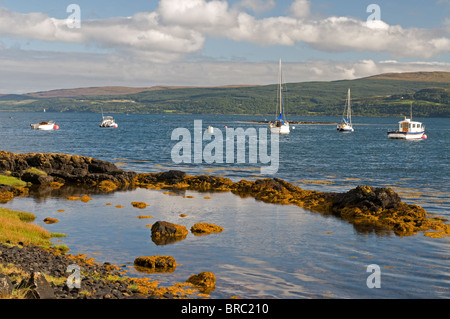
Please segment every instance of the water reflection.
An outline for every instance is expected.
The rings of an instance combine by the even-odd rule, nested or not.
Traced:
[[[448,239],[433,239],[431,250],[429,240],[421,235],[403,239],[378,230],[359,228],[334,217],[310,212],[296,206],[268,204],[249,198],[242,198],[231,193],[202,193],[191,191],[174,192],[161,190],[135,189],[105,193],[92,190],[64,187],[45,191],[43,196],[34,191],[32,196],[16,199],[2,206],[19,210],[33,212],[37,217],[36,221],[52,232],[66,233],[67,237],[58,239],[71,249],[70,253],[84,253],[100,262],[110,262],[117,265],[131,265],[136,258],[142,256],[165,255],[174,257],[178,265],[175,271],[168,273],[148,273],[132,266],[128,270],[131,276],[149,276],[164,285],[170,285],[176,282],[185,282],[191,275],[204,271],[212,271],[217,278],[216,289],[210,296],[218,298],[228,298],[234,295],[245,298],[314,298],[331,297],[348,298],[373,297],[374,292],[365,287],[366,265],[376,263],[390,268],[383,268],[393,287],[384,290],[384,297],[398,297],[408,293],[413,297],[442,297],[442,288],[448,281],[448,266],[445,262],[448,246]],[[224,227],[223,232],[200,237],[189,232],[183,240],[162,245],[152,240],[150,225],[162,220],[184,226],[188,229],[197,222],[209,222]],[[87,194],[93,199],[88,202],[66,200],[68,195],[80,196]],[[42,222],[47,216],[59,219],[58,223],[47,225]],[[149,205],[142,209],[134,208],[131,202],[144,202]],[[395,269],[403,269],[408,264],[408,271],[402,274],[395,273]],[[429,269],[430,262],[434,265],[433,276],[430,280]]]

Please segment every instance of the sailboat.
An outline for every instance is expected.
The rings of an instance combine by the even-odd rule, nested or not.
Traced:
[[[349,87],[346,102],[343,115],[342,122],[337,125],[337,130],[340,132],[353,132],[354,130],[352,125],[351,110],[351,100],[350,96],[351,94],[350,89]]]
[[[280,58],[279,65],[279,93],[278,91],[279,96],[278,101],[279,99],[279,106],[277,106],[277,114],[279,111],[279,115],[276,117],[275,122],[271,122],[270,125],[270,129],[272,133],[286,134],[290,134],[290,129],[289,124],[286,120],[284,114],[282,87],[282,73],[281,60]]]
[[[104,116],[103,114],[103,110],[101,107],[102,113],[102,121],[100,125],[98,126],[105,128],[117,128],[118,126],[118,124],[117,124],[112,116]]]

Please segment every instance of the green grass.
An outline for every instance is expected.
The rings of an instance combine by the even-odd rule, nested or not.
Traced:
[[[30,168],[24,171],[25,172],[31,173],[39,175],[43,175],[46,176],[47,174],[47,173],[43,171],[33,167],[31,168]]]
[[[51,236],[49,232],[40,226],[29,223],[35,219],[35,215],[29,213],[11,210],[4,208],[0,208],[0,242],[4,243],[8,242],[12,244],[17,244],[21,242],[24,244],[31,244],[41,246],[49,249],[52,245],[50,240]]]
[[[0,175],[0,184],[2,184],[12,186],[17,186],[24,187],[28,185],[28,183],[21,180],[17,178],[12,176]]]

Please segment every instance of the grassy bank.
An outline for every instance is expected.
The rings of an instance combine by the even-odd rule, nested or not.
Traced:
[[[16,211],[5,208],[0,208],[0,241],[1,243],[32,245],[40,246],[44,248],[53,248],[62,251],[68,250],[66,246],[54,246],[50,239],[53,237],[59,237],[63,235],[51,233],[46,230],[42,227],[31,223],[36,219],[35,215],[31,213]]]

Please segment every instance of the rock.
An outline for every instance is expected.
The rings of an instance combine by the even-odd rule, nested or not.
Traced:
[[[212,272],[202,272],[197,275],[193,275],[186,281],[189,283],[197,287],[202,291],[205,292],[209,292],[214,290],[216,281],[215,276]]]
[[[4,297],[12,294],[13,285],[11,281],[8,276],[1,274],[0,275],[0,297]]]
[[[49,186],[54,180],[55,179],[51,176],[38,174],[29,172],[25,172],[21,177],[21,181],[22,180],[26,182],[29,182],[34,185],[40,185]]]
[[[195,234],[201,234],[218,233],[223,231],[223,227],[218,226],[210,223],[195,223],[191,228],[191,232]]]
[[[399,207],[402,203],[400,197],[390,188],[376,188],[368,186],[359,186],[345,193],[336,194],[333,200],[332,209],[335,213],[345,207],[353,207],[365,210],[375,211],[381,209],[390,209]]]
[[[60,221],[57,219],[48,217],[44,219],[43,222],[47,224],[59,223],[58,222]]]
[[[147,207],[148,205],[146,203],[142,202],[131,202],[131,205],[134,207],[142,209]]]
[[[56,299],[55,293],[51,286],[45,278],[43,274],[39,272],[33,272],[25,286],[30,289],[26,296],[27,299]]]
[[[163,245],[175,242],[183,239],[187,236],[188,232],[185,226],[175,224],[163,221],[158,221],[154,224],[153,224],[151,229],[153,242],[159,245]]]
[[[175,260],[172,256],[155,256],[137,257],[134,262],[134,265],[137,266],[143,267],[153,271],[162,272],[170,272],[174,271],[177,265],[176,261]]]

